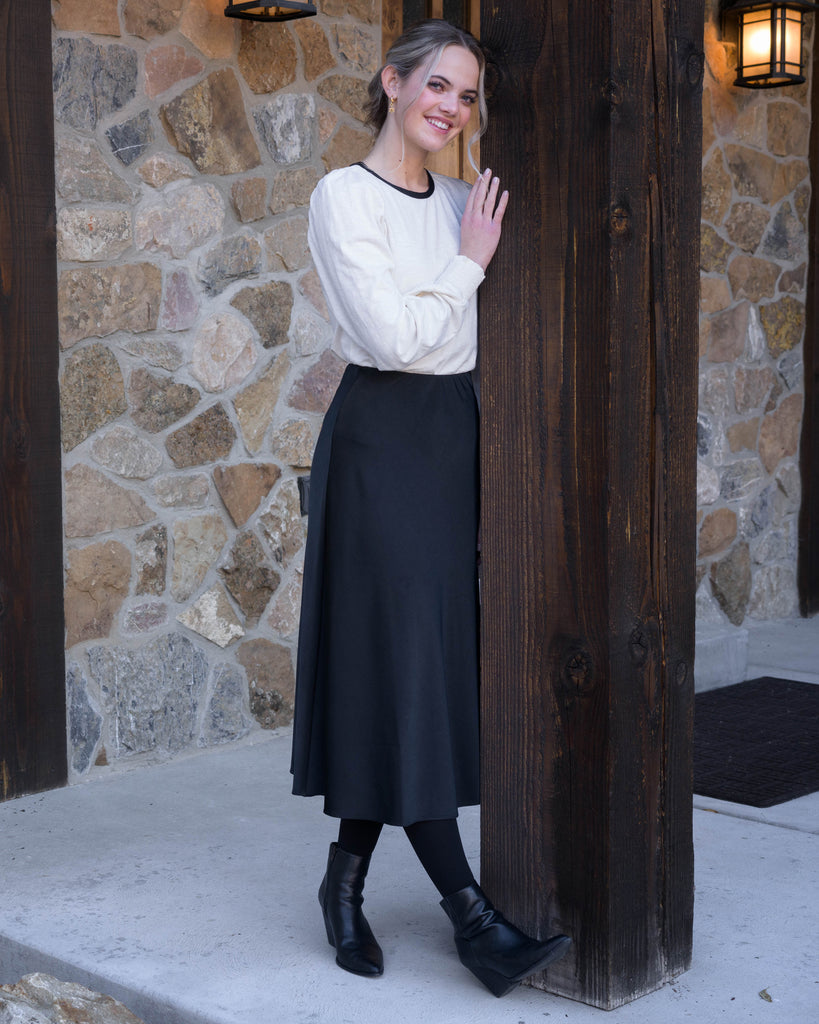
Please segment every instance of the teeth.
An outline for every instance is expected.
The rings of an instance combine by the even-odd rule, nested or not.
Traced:
[[[429,122],[433,125],[443,130],[449,130],[449,124],[445,122],[430,118],[428,118]]]

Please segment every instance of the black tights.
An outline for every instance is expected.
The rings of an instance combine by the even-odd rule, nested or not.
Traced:
[[[471,884],[474,879],[463,849],[456,819],[420,821],[405,827],[405,831],[422,865],[443,898]],[[355,819],[340,819],[338,845],[348,853],[362,857],[369,856],[375,848],[383,826],[379,822]]]

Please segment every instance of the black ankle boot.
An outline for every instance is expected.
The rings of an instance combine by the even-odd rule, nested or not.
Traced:
[[[557,935],[542,941],[530,938],[505,919],[492,905],[477,884],[473,884],[443,899],[441,904],[455,927],[455,942],[461,962],[497,997],[503,996],[524,979],[562,957],[569,949],[571,941],[566,935]]]
[[[320,887],[318,897],[322,908],[328,941],[337,950],[336,963],[344,969],[356,974],[376,977],[383,973],[383,954],[361,910],[363,899],[362,893],[370,859],[349,854],[333,842],[330,847],[326,873]]]

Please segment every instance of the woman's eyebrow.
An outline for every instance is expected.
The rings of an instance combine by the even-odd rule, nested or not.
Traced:
[[[430,79],[434,78],[442,81],[447,85],[451,86],[452,82],[444,76],[437,73],[435,73],[430,76]],[[477,90],[468,88],[461,91],[474,95],[477,95]]]

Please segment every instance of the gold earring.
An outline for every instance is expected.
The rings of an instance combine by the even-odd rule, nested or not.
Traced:
[[[389,99],[388,109],[388,113],[394,113],[396,108],[396,96],[390,96]]]

